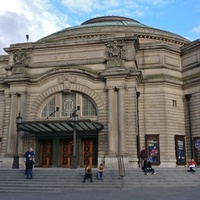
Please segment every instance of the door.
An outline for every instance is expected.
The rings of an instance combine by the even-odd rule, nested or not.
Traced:
[[[70,168],[71,162],[71,158],[73,150],[73,146],[72,143],[73,143],[72,139],[64,139],[66,140],[62,140],[61,145],[61,167],[63,167]]]
[[[43,167],[51,167],[52,165],[52,140],[48,139],[49,140],[41,140],[40,143],[40,166]]]
[[[82,142],[82,167],[86,167],[84,166],[89,165],[92,167],[97,167],[98,151],[97,139],[83,139]]]

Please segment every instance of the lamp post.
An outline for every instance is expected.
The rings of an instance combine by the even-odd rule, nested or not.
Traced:
[[[22,118],[20,112],[19,114],[16,118],[16,125],[17,133],[16,140],[15,153],[14,155],[12,168],[14,168],[18,169],[19,167],[19,162],[18,147],[18,141],[20,129],[20,125],[22,122]]]
[[[73,127],[73,154],[71,160],[71,167],[69,168],[73,169],[77,169],[77,163],[76,148],[76,133],[77,129],[76,124],[78,121],[78,114],[76,113],[79,109],[80,111],[80,106],[77,106],[77,109],[72,113]]]

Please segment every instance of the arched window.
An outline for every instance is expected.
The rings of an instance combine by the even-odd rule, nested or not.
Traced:
[[[78,113],[79,117],[93,117],[97,116],[97,112],[95,104],[92,100],[92,99],[85,95],[84,95],[77,93],[64,94],[62,93],[55,95],[44,107],[42,111],[41,117],[45,117],[45,118],[49,117],[53,117],[66,118],[70,118],[75,109],[77,109],[77,106],[80,106],[80,110]],[[56,109],[56,107],[59,107],[59,111],[55,112],[54,112]]]
[[[45,106],[42,111],[42,117],[46,117],[45,118],[50,116],[51,112],[52,114],[53,112],[52,117],[55,117],[55,113],[53,113],[55,109],[55,97],[53,97]]]
[[[95,107],[92,101],[87,98],[83,96],[83,105],[82,112],[83,116],[96,116],[97,115]]]
[[[73,113],[76,108],[76,94],[74,93],[70,93],[72,94],[66,94],[68,95],[64,94],[62,96],[62,116],[68,116],[70,117],[72,113]]]

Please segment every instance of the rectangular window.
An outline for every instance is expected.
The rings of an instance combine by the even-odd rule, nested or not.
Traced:
[[[72,94],[66,94],[62,95],[62,116],[66,116],[70,117],[73,112],[75,111],[76,107],[76,94],[74,93],[70,93]]]

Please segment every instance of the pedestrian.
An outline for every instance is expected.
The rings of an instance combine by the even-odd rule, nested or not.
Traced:
[[[84,183],[87,181],[85,180],[89,178],[91,183],[93,182],[92,177],[92,169],[88,164],[85,168],[85,173],[83,183]]]
[[[29,157],[29,159],[26,164],[27,172],[27,179],[30,179],[28,178],[32,179],[32,171],[34,163],[33,161],[33,157]]]
[[[104,168],[103,164],[100,164],[99,168],[97,170],[97,176],[98,180],[103,180],[104,176],[104,172],[105,168]]]
[[[147,157],[146,151],[144,146],[143,146],[141,151],[140,154],[140,159],[141,169],[144,170],[144,161]]]
[[[190,172],[194,173],[197,165],[196,161],[194,159],[190,159],[192,160],[188,162],[189,168],[189,172]]]
[[[24,154],[25,160],[26,169],[25,170],[25,175],[27,175],[27,162],[28,162],[30,157],[35,158],[35,155],[33,151],[33,148],[29,148],[27,152]]]
[[[146,158],[144,161],[144,171],[145,175],[148,175],[148,172],[151,172],[154,176],[156,174],[155,170],[156,169],[152,168],[152,165],[149,159],[147,160]]]

